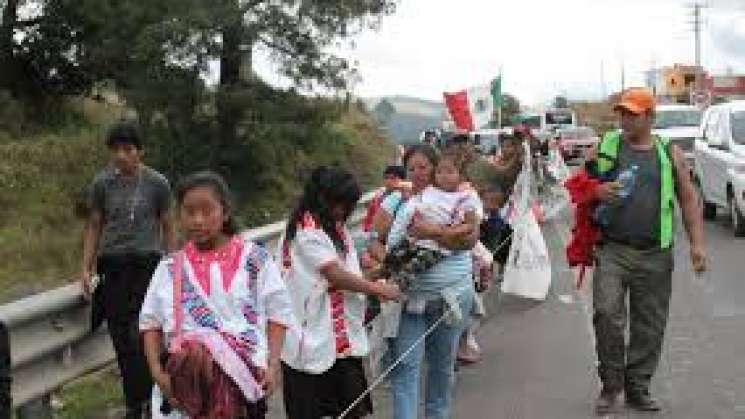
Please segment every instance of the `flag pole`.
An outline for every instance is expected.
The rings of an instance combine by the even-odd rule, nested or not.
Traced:
[[[497,116],[498,121],[497,122],[497,129],[501,129],[502,127],[502,113],[503,97],[502,92],[503,78],[503,67],[501,64],[499,70],[500,93],[500,100],[498,105]]]

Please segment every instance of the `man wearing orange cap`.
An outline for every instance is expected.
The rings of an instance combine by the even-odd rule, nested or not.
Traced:
[[[655,116],[655,98],[646,88],[632,88],[625,91],[614,109],[619,115],[621,130],[607,133],[594,151],[594,158],[587,164],[591,172],[607,181],[596,188],[595,195],[604,212],[596,214],[602,237],[595,250],[596,266],[593,282],[593,320],[602,389],[596,405],[597,414],[613,413],[619,406],[619,396],[624,391],[627,406],[639,411],[656,411],[661,408],[649,393],[650,382],[659,361],[669,310],[673,264],[673,228],[674,200],[678,200],[690,243],[690,259],[695,272],[700,273],[706,269],[702,216],[685,158],[681,150],[667,139],[653,136],[651,131]],[[629,332],[628,350],[625,342],[627,293],[628,294]]]

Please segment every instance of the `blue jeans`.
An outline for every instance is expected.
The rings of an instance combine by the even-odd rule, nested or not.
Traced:
[[[422,363],[426,355],[427,372],[425,386],[425,418],[444,419],[451,417],[451,403],[454,386],[454,370],[457,347],[460,336],[466,324],[465,320],[470,316],[473,300],[473,291],[469,291],[459,296],[459,302],[464,319],[454,324],[442,321],[428,337],[408,354],[393,370],[390,375],[394,412],[394,419],[416,419],[418,415],[420,375]],[[424,313],[418,314],[404,311],[401,316],[397,338],[391,339],[390,352],[390,360],[394,361],[409,348],[442,316],[444,304],[439,300],[428,303]]]

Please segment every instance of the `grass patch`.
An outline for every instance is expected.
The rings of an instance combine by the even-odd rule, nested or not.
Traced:
[[[32,140],[26,139],[0,145],[0,259],[4,261],[0,268],[0,301],[4,302],[46,289],[76,277],[80,262],[82,221],[75,216],[75,206],[83,188],[105,161],[105,150],[101,145],[101,134],[96,128],[81,128],[73,135],[43,135]]]
[[[117,367],[111,367],[71,382],[56,395],[62,405],[60,409],[55,412],[55,417],[59,419],[98,419],[110,417],[117,417],[116,413],[121,410],[124,403]]]

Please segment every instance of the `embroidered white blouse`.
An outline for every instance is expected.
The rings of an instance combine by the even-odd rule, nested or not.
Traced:
[[[258,368],[266,368],[268,353],[267,322],[271,321],[292,329],[294,321],[289,295],[276,265],[268,252],[262,247],[248,240],[244,240],[238,268],[232,281],[225,281],[222,277],[222,272],[217,261],[212,262],[209,267],[209,292],[195,280],[195,270],[188,258],[184,258],[184,283],[189,282],[191,289],[217,319],[222,331],[235,335],[251,334],[255,344],[251,360]],[[172,255],[163,259],[155,271],[142,306],[139,319],[140,331],[157,329],[163,331],[167,345],[173,337],[174,319],[173,306],[173,273],[174,258]],[[195,319],[187,313],[183,320],[182,331],[185,333],[199,329]],[[183,305],[184,310],[188,310],[188,304]]]
[[[323,267],[333,262],[338,262],[347,271],[361,275],[361,271],[356,251],[351,243],[349,231],[345,228],[342,230],[346,244],[346,254],[342,255],[336,248],[328,235],[321,229],[314,226],[299,229],[289,248],[289,265],[284,273],[285,280],[292,299],[293,309],[299,325],[297,329],[288,330],[282,354],[282,360],[293,369],[318,375],[330,369],[338,358],[351,357],[365,357],[369,351],[366,331],[363,324],[367,298],[362,294],[354,292],[334,290],[320,272]]]

